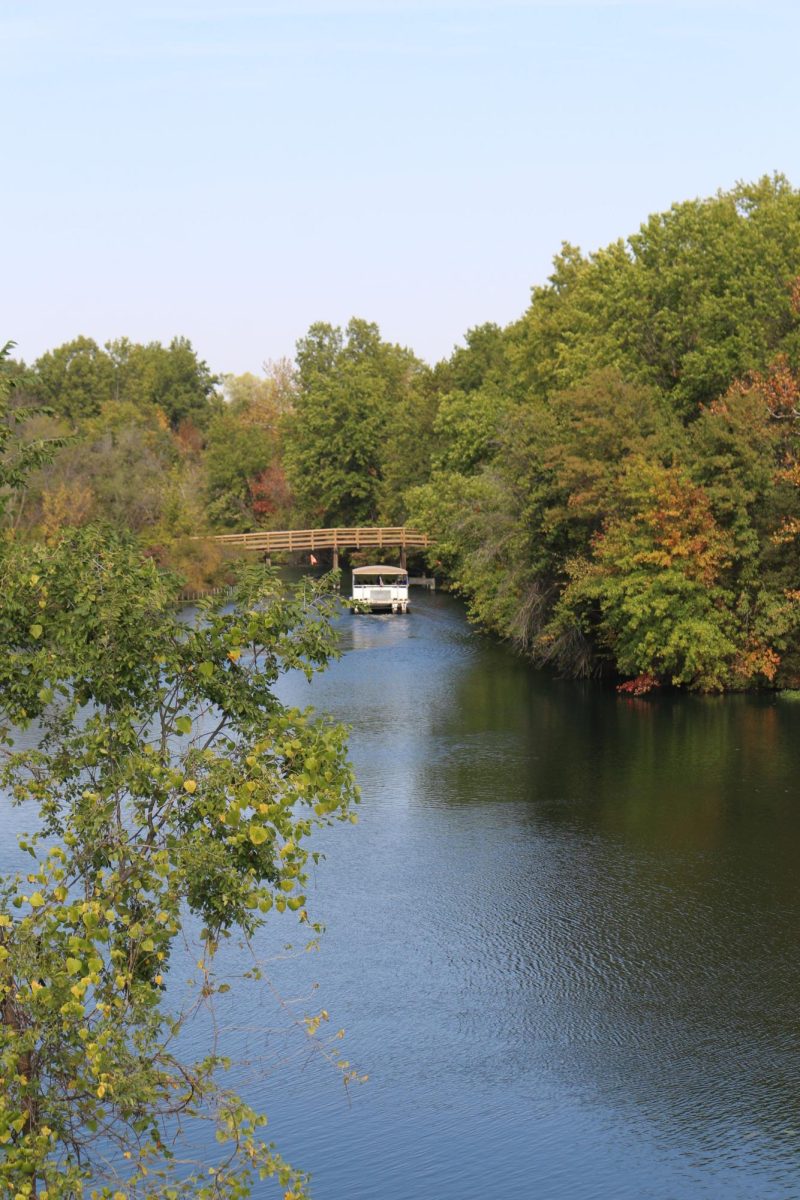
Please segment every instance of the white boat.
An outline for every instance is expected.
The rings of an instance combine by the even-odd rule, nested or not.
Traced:
[[[352,572],[352,598],[364,603],[373,611],[407,612],[409,607],[408,588],[408,574],[405,568],[386,565],[372,565],[354,568]]]

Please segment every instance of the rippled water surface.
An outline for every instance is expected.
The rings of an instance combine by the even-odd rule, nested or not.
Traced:
[[[342,618],[342,659],[310,686],[293,678],[282,689],[291,702],[313,704],[352,726],[351,749],[364,796],[359,825],[326,830],[309,902],[329,926],[319,953],[275,962],[270,973],[281,996],[309,1010],[325,1007],[347,1031],[342,1053],[370,1075],[369,1083],[345,1091],[334,1072],[281,1036],[279,1012],[254,990],[235,990],[221,1029],[238,1060],[237,1078],[250,1100],[270,1113],[270,1133],[289,1158],[312,1171],[316,1200],[476,1200],[491,1197],[550,1200],[680,1200],[699,1197],[787,1198],[800,1196],[800,963],[798,959],[800,804],[797,783],[800,704],[766,698],[624,700],[599,687],[553,681],[469,629],[452,598],[416,594],[410,615]],[[258,951],[272,955],[292,927],[277,921],[260,935]]]

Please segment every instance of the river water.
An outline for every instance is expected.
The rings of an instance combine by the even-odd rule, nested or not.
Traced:
[[[314,706],[351,726],[351,751],[363,793],[359,823],[326,830],[317,843],[326,852],[309,889],[310,908],[328,924],[318,954],[278,953],[293,925],[277,916],[257,938],[256,951],[271,956],[272,991],[235,986],[218,1018],[222,1042],[235,1059],[234,1081],[270,1118],[270,1133],[287,1158],[312,1172],[315,1200],[686,1200],[704,1197],[767,1200],[800,1196],[800,799],[797,788],[800,704],[768,697],[622,699],[603,687],[553,680],[467,627],[460,605],[449,596],[414,593],[408,616],[344,616],[340,623],[343,657],[310,685],[295,677],[281,685],[285,700]],[[340,1052],[370,1076],[367,1083],[344,1088],[338,1074],[284,1029],[286,1013],[324,1009],[347,1031]],[[244,952],[230,946],[222,959],[236,972]]]
[[[272,1134],[288,1155],[313,1172],[317,1200],[485,1200],[623,1200],[800,1196],[800,796],[798,792],[800,705],[772,698],[667,696],[629,701],[599,686],[562,682],[531,669],[502,646],[471,631],[453,598],[416,594],[408,617],[346,616],[341,623],[343,658],[310,687],[293,680],[286,698],[312,703],[352,727],[351,748],[364,798],[359,824],[332,830],[309,899],[328,925],[320,954],[278,967],[301,994],[304,980],[318,981],[317,999],[347,1031],[346,1052],[371,1078],[347,1094],[331,1072],[293,1063],[253,1088],[253,1099],[271,1114]]]

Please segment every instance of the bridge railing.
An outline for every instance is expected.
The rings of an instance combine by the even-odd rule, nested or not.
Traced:
[[[265,531],[216,535],[210,535],[208,539],[218,543],[266,552],[379,547],[427,547],[431,543],[426,533],[404,527],[361,527],[355,528],[337,527],[323,529],[301,530]]]

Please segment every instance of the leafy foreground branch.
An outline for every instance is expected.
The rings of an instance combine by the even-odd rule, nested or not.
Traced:
[[[182,1031],[193,1010],[229,987],[214,974],[215,951],[225,938],[252,935],[272,908],[293,913],[312,935],[318,929],[308,916],[304,890],[312,829],[349,816],[357,796],[342,729],[279,702],[274,687],[286,670],[322,670],[334,652],[330,624],[336,600],[328,587],[305,584],[293,595],[260,567],[242,573],[232,611],[209,602],[190,626],[176,614],[172,584],[126,542],[89,528],[72,533],[53,548],[7,544],[0,551],[0,712],[4,721],[2,781],[17,803],[34,808],[37,831],[20,842],[31,858],[30,870],[0,883],[0,1194],[23,1197],[247,1196],[255,1179],[274,1177],[288,1200],[306,1195],[304,1180],[261,1137],[265,1121],[222,1084],[225,1060],[215,1052],[191,1063],[181,1057]],[[165,979],[175,944],[187,922],[201,926],[200,997],[179,1011],[167,1003]],[[221,1149],[212,1163],[185,1159],[182,1134],[195,1122],[211,1122]],[[39,729],[35,750],[17,750],[11,733],[32,723]],[[306,1025],[316,1035],[318,1017]]]

